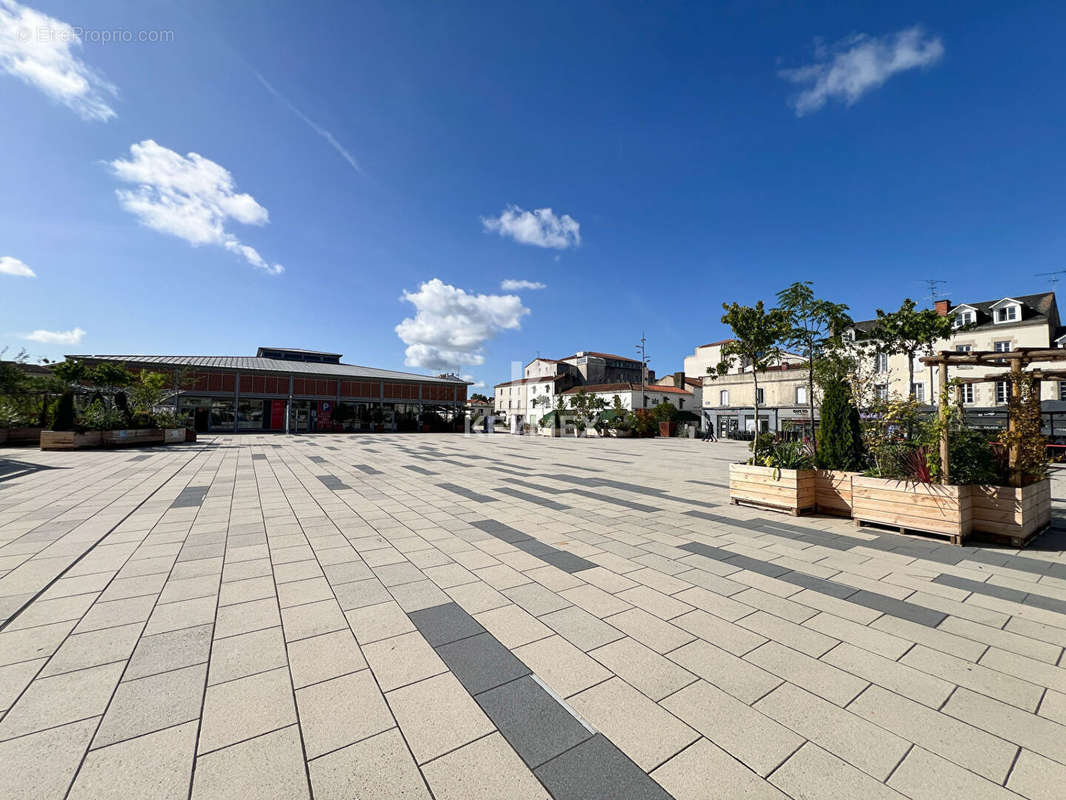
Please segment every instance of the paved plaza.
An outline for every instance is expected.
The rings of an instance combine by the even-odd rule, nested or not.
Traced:
[[[260,798],[496,800],[610,800],[750,798],[1062,799],[1066,795],[1066,537],[1054,529],[1024,551],[949,546],[825,517],[793,517],[728,505],[727,464],[744,456],[745,445],[684,440],[583,440],[528,437],[386,434],[315,436],[205,436],[196,444],[143,450],[60,453],[0,448],[0,798]]]

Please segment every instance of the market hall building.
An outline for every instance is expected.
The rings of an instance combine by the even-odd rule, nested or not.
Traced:
[[[187,424],[201,432],[276,431],[301,432],[382,428],[395,431],[401,422],[419,419],[423,411],[434,411],[447,420],[462,412],[466,402],[467,382],[451,374],[436,377],[341,363],[342,354],[289,348],[259,347],[256,356],[67,355],[91,365],[109,361],[135,371],[143,369],[171,375],[179,392],[176,399],[177,414],[187,416]],[[344,407],[345,413],[335,415],[346,420],[343,426],[333,424],[336,409]]]

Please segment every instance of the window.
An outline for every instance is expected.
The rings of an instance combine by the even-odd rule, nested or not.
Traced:
[[[764,403],[764,389],[759,387],[756,391],[756,400],[760,405]]]
[[[684,405],[684,399],[679,397],[678,402],[678,407],[679,409],[683,409]]]
[[[796,405],[808,404],[808,386],[796,386]]]
[[[973,346],[969,344],[963,345],[956,345],[956,353],[966,353],[971,352]]]
[[[1066,380],[1058,383],[1059,389],[1059,400],[1066,400]]]
[[[970,324],[974,321],[974,312],[971,310],[964,310],[957,313],[956,314],[954,326],[959,327]]]
[[[918,382],[913,384],[914,388],[914,395],[917,402],[921,403],[925,403],[925,390],[924,383]]]
[[[997,381],[995,384],[995,396],[997,404],[1004,404],[1008,402],[1010,396],[1009,383],[1005,381]]]
[[[888,372],[888,353],[875,353],[875,371],[881,373]]]
[[[963,403],[974,403],[974,384],[963,384],[961,387],[962,399]]]
[[[1007,340],[994,341],[994,352],[1009,352],[1011,348],[1011,342]]]
[[[996,309],[995,323],[1011,322],[1018,319],[1018,305],[1009,305]]]
[[[888,400],[888,384],[876,384],[874,388],[876,397],[881,400]]]
[[[729,390],[720,390],[720,406],[729,406]]]

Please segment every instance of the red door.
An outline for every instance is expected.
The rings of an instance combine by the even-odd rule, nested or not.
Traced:
[[[280,430],[284,429],[284,424],[285,400],[271,400],[270,430]]]

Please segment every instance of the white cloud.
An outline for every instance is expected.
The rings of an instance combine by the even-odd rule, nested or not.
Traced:
[[[106,121],[117,115],[109,104],[110,98],[117,94],[116,87],[89,68],[75,53],[83,45],[74,28],[67,23],[10,0],[0,0],[0,70],[16,77],[70,108],[86,120]]]
[[[779,73],[781,77],[804,88],[794,99],[793,104],[798,117],[820,110],[832,98],[851,106],[867,92],[882,85],[893,75],[910,69],[932,66],[943,56],[944,46],[939,37],[927,34],[918,25],[895,33],[879,37],[858,34],[829,47],[819,43],[815,50],[815,63],[804,67],[783,70]]]
[[[499,295],[471,294],[435,278],[421,284],[417,292],[404,292],[402,299],[416,307],[415,316],[404,319],[394,329],[406,345],[405,365],[436,370],[453,370],[459,365],[478,366],[484,363],[483,346],[503,330],[519,330],[521,318],[529,312],[517,295]]]
[[[510,205],[497,217],[481,219],[484,229],[513,239],[517,242],[546,248],[565,249],[578,246],[581,241],[579,223],[567,214],[556,216],[549,207],[526,212],[516,205]]]
[[[120,181],[138,185],[135,189],[117,189],[116,193],[122,206],[150,228],[182,238],[194,246],[209,244],[221,246],[242,257],[251,265],[272,274],[280,274],[284,270],[280,264],[270,264],[252,247],[244,244],[224,228],[229,219],[244,224],[261,226],[269,221],[268,211],[248,193],[235,193],[235,182],[232,174],[220,165],[195,153],[183,156],[149,139],[130,146],[131,160],[116,159],[108,164]]]
[[[546,284],[539,282],[517,279],[506,279],[501,282],[501,290],[506,291],[537,290],[547,288]]]
[[[36,274],[32,269],[18,259],[8,256],[0,257],[0,274],[24,277],[35,278]]]
[[[27,334],[23,334],[21,338],[30,341],[46,344],[80,344],[87,332],[79,328],[75,328],[67,331],[51,331],[39,329]]]
[[[256,76],[261,83],[270,93],[287,106],[289,110],[293,113],[312,129],[315,133],[324,139],[358,173],[362,173],[362,169],[352,154],[335,138],[331,132],[323,128],[308,117],[282,94],[260,74],[256,72]]]
[[[485,382],[479,380],[470,374],[465,374],[461,376],[464,381],[472,382],[468,389],[473,390],[484,388],[486,387]]]

